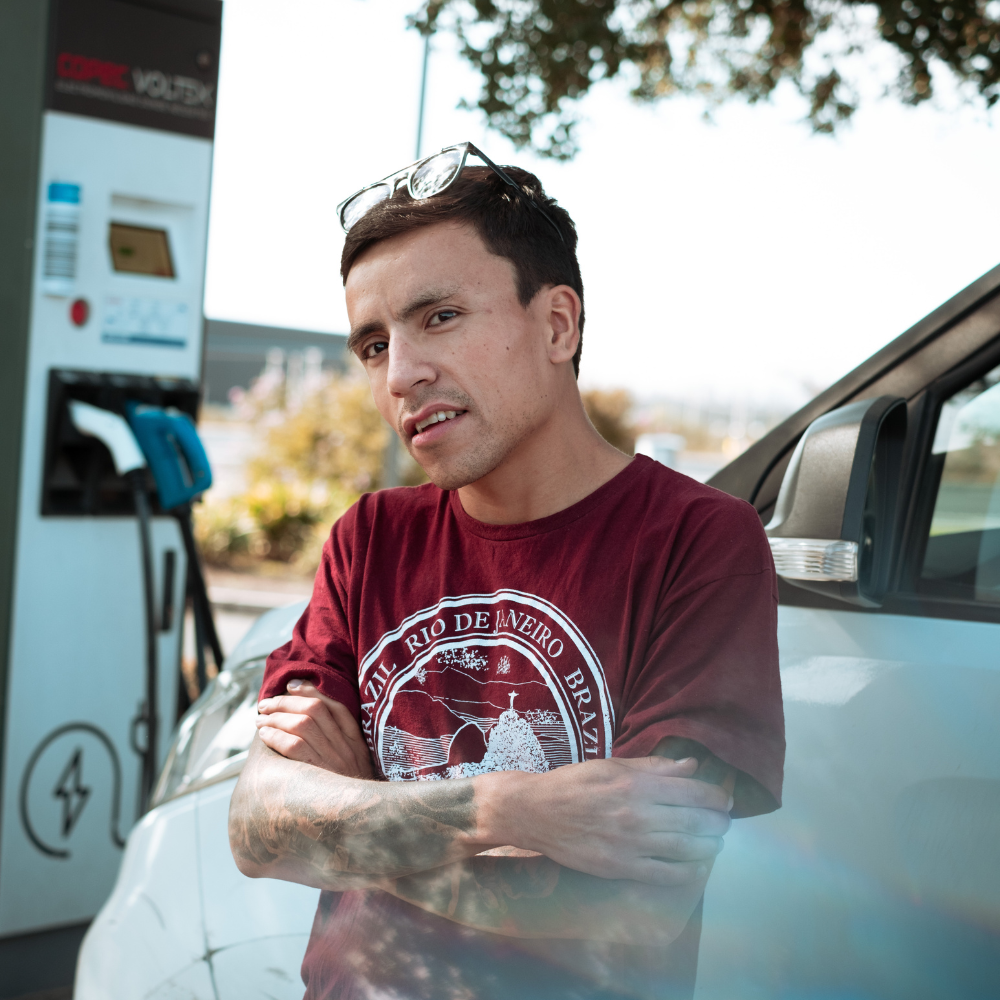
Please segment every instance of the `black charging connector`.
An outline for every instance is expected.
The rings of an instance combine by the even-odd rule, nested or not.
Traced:
[[[207,644],[210,648],[218,671],[222,669],[224,656],[215,625],[193,529],[191,504],[185,504],[171,510],[171,514],[177,519],[184,543],[187,557],[187,581],[195,624],[197,677],[199,691],[203,692],[207,684],[207,672],[204,649]]]

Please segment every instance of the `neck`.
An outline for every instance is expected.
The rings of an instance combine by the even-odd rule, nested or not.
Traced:
[[[556,513],[580,501],[623,470],[632,459],[606,442],[594,428],[587,417],[575,386],[572,395],[563,406],[556,407],[544,424],[537,428],[509,454],[499,466],[482,478],[458,490],[463,509],[472,517],[485,523],[512,524],[536,520]]]

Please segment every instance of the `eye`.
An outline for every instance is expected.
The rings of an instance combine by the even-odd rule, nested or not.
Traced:
[[[436,326],[455,318],[458,314],[457,310],[444,309],[436,312],[432,315],[428,323],[429,326]]]
[[[364,347],[361,352],[363,360],[371,359],[375,357],[379,354],[388,349],[388,342],[382,341],[377,341],[369,344]]]

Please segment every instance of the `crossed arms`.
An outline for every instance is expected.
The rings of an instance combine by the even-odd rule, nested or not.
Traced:
[[[261,701],[257,736],[232,799],[229,822],[230,843],[239,869],[248,876],[278,878],[332,890],[378,888],[456,923],[513,937],[586,939],[637,944],[668,944],[680,934],[699,900],[728,826],[734,773],[715,758],[674,760],[661,756],[590,761],[539,774],[511,771],[443,781],[389,782],[374,780],[369,752],[353,716],[343,705],[325,698],[312,685],[292,681],[289,694]],[[686,741],[665,740],[655,753],[680,755]]]

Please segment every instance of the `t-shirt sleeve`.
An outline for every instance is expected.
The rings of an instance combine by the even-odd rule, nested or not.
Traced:
[[[772,811],[780,806],[784,751],[784,732],[777,645],[777,584],[767,538],[752,506],[727,498],[706,514],[691,518],[689,537],[677,546],[679,567],[664,580],[640,673],[630,684],[613,750],[614,757],[648,756],[662,739],[669,736],[692,739],[738,771],[732,816],[747,816]]]
[[[260,698],[284,694],[289,680],[298,678],[310,681],[326,696],[345,705],[360,719],[360,701],[357,682],[357,667],[349,620],[350,575],[356,508],[351,508],[334,526],[324,546],[310,601],[294,628],[291,640],[268,656]]]

